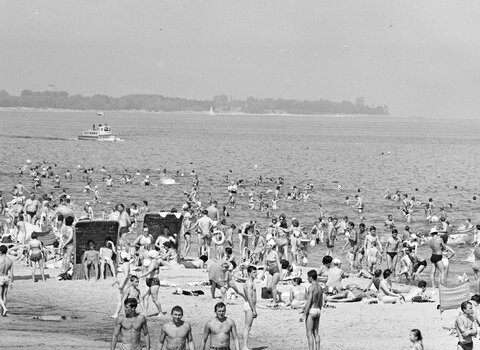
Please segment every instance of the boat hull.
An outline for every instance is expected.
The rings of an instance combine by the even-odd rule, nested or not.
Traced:
[[[95,136],[91,136],[79,135],[78,138],[78,140],[82,140],[99,141],[116,141],[119,139],[114,135],[109,135],[101,136],[103,135]]]

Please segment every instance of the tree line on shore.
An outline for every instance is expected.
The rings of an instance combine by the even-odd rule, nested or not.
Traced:
[[[10,95],[6,90],[0,90],[0,107],[14,108],[18,107],[48,109],[99,110],[143,110],[155,112],[171,112],[182,111],[205,112],[212,110],[217,113],[245,113],[264,114],[268,113],[309,114],[344,114],[389,115],[388,106],[367,106],[363,98],[356,98],[354,102],[347,101],[335,102],[322,99],[313,101],[305,100],[264,98],[264,99],[249,97],[244,100],[235,100],[224,94],[215,96],[212,100],[198,100],[149,94],[133,94],[120,97],[113,97],[101,94],[96,94],[92,96],[85,96],[78,94],[72,95],[64,91],[41,91],[23,90],[19,96]]]

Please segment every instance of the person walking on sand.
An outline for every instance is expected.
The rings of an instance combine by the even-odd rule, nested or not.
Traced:
[[[111,350],[115,350],[120,333],[122,337],[122,346],[120,349],[142,350],[141,339],[141,333],[143,330],[146,346],[146,350],[150,350],[150,340],[147,323],[145,316],[141,315],[136,312],[137,300],[132,298],[129,298],[124,301],[125,316],[120,316],[116,319],[114,331],[111,343]]]
[[[8,310],[6,306],[7,302],[7,297],[8,289],[13,287],[13,282],[14,278],[13,271],[13,262],[7,255],[8,247],[2,244],[0,247],[0,309],[1,315],[5,317],[7,314]]]
[[[202,344],[199,350],[205,350],[206,345],[209,335],[210,337],[210,350],[225,350],[230,349],[231,338],[233,338],[233,350],[238,350],[240,349],[235,322],[231,319],[225,316],[226,310],[226,305],[222,302],[220,302],[215,305],[214,310],[217,316],[206,323],[204,330]]]
[[[323,304],[323,290],[317,281],[317,272],[314,270],[310,270],[307,274],[308,280],[311,285],[308,289],[307,296],[307,302],[303,312],[306,323],[306,331],[308,342],[308,346],[309,350],[320,350],[320,339],[319,330],[321,311]]]
[[[182,320],[183,314],[183,309],[178,305],[173,307],[171,311],[172,321],[162,325],[161,328],[157,350],[162,350],[166,340],[166,349],[168,350],[172,349],[183,350],[195,350],[195,345],[193,340],[191,324]]]
[[[152,259],[148,268],[147,272],[141,275],[140,278],[148,276],[146,279],[147,290],[143,296],[143,308],[147,314],[148,306],[148,298],[151,294],[154,304],[156,305],[158,312],[158,316],[160,317],[166,313],[162,311],[162,307],[159,298],[158,293],[159,295],[160,281],[159,277],[160,271],[160,267],[162,259],[159,257]]]
[[[243,334],[244,345],[243,350],[248,350],[248,339],[251,328],[254,320],[257,316],[256,307],[256,290],[254,281],[256,277],[257,272],[257,268],[251,264],[247,269],[248,277],[244,284],[244,294],[245,302],[243,307],[245,315],[245,324]]]

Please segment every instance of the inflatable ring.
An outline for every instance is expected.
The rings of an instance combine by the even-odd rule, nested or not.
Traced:
[[[217,245],[221,245],[223,244],[225,240],[225,236],[224,232],[220,230],[217,230],[213,232],[212,242]],[[217,235],[220,234],[221,234],[221,238],[219,239],[217,239]]]
[[[421,201],[417,201],[414,203],[418,206],[420,206],[422,204]]]

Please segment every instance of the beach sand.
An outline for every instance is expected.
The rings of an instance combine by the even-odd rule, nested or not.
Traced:
[[[46,269],[50,277],[46,282],[33,283],[31,279],[22,279],[31,274],[24,262],[15,265],[17,280],[9,294],[9,316],[0,319],[1,338],[0,348],[13,349],[108,349],[115,321],[109,317],[114,311],[117,298],[116,289],[111,286],[113,279],[102,280],[97,282],[80,280],[68,281],[58,281],[55,277],[60,270]],[[421,328],[426,349],[440,349],[453,348],[458,339],[442,327],[452,326],[458,311],[446,311],[441,315],[436,309],[437,303],[393,305],[369,305],[361,303],[345,304],[337,303],[335,308],[327,308],[322,311],[320,331],[323,349],[410,349],[409,330],[413,328]],[[167,315],[160,319],[153,317],[148,318],[149,331],[153,346],[157,345],[161,324],[168,320],[171,308],[177,304],[184,308],[184,319],[192,324],[194,341],[199,348],[205,323],[214,316],[213,308],[218,299],[212,300],[208,286],[188,286],[187,282],[203,282],[207,280],[207,271],[175,268],[161,271],[161,280],[176,284],[185,289],[202,289],[206,294],[201,296],[174,295],[175,287],[161,287],[160,300]],[[299,322],[300,314],[295,310],[265,308],[268,302],[259,298],[262,282],[257,282],[258,302],[258,317],[254,322],[249,343],[253,349],[308,349],[303,323]],[[242,309],[243,299],[228,300],[227,316],[235,320],[240,338],[243,327],[244,317]],[[37,318],[45,316],[65,316],[66,320],[46,321]],[[346,281],[365,284],[367,280],[350,279]],[[141,279],[140,286],[142,293],[145,289],[145,282]],[[278,287],[288,293],[288,285]],[[148,311],[153,314],[154,308],[152,303]]]

